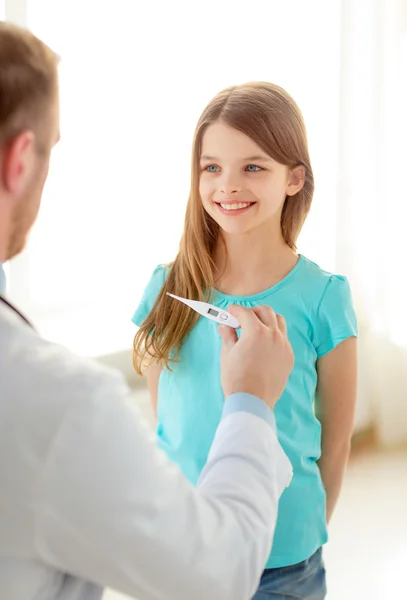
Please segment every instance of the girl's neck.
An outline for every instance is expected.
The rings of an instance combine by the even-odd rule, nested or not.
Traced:
[[[232,235],[223,233],[216,246],[214,254],[215,271],[214,276],[216,289],[221,292],[232,295],[253,295],[275,285],[285,277],[294,267],[298,260],[297,254],[287,246],[279,230],[279,235],[270,235],[266,238],[253,231],[243,234]]]

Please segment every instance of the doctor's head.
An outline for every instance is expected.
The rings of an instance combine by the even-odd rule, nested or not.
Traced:
[[[50,48],[28,31],[4,22],[0,22],[0,262],[4,262],[17,254],[24,248],[27,236],[38,215],[43,190],[48,173],[50,157],[52,149],[59,139],[58,57]]]

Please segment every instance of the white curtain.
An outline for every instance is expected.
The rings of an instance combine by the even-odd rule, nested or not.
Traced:
[[[375,425],[380,443],[387,446],[407,443],[407,294],[405,281],[406,267],[404,250],[407,216],[407,194],[404,179],[406,172],[407,108],[407,3],[403,0],[343,0],[342,5],[342,46],[340,126],[339,179],[337,209],[337,266],[350,275],[357,304],[361,330],[359,418]]]

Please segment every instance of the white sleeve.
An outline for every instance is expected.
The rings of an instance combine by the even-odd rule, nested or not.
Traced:
[[[198,489],[194,489],[167,458],[156,449],[154,438],[140,416],[123,399],[128,393],[124,385],[111,376],[105,378],[93,398],[82,403],[66,417],[53,445],[43,479],[38,504],[36,541],[40,560],[62,571],[144,600],[248,600],[255,591],[270,548],[277,514],[278,500],[289,477],[291,466],[279,445],[273,428],[262,418],[239,411],[227,415],[220,424],[212,450]]]

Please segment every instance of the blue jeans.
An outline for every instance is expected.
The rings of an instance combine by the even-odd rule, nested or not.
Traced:
[[[325,570],[322,558],[322,547],[315,554],[308,559],[298,564],[286,567],[266,569],[262,576],[259,588],[253,599],[254,600],[324,600],[326,596],[326,587]]]

